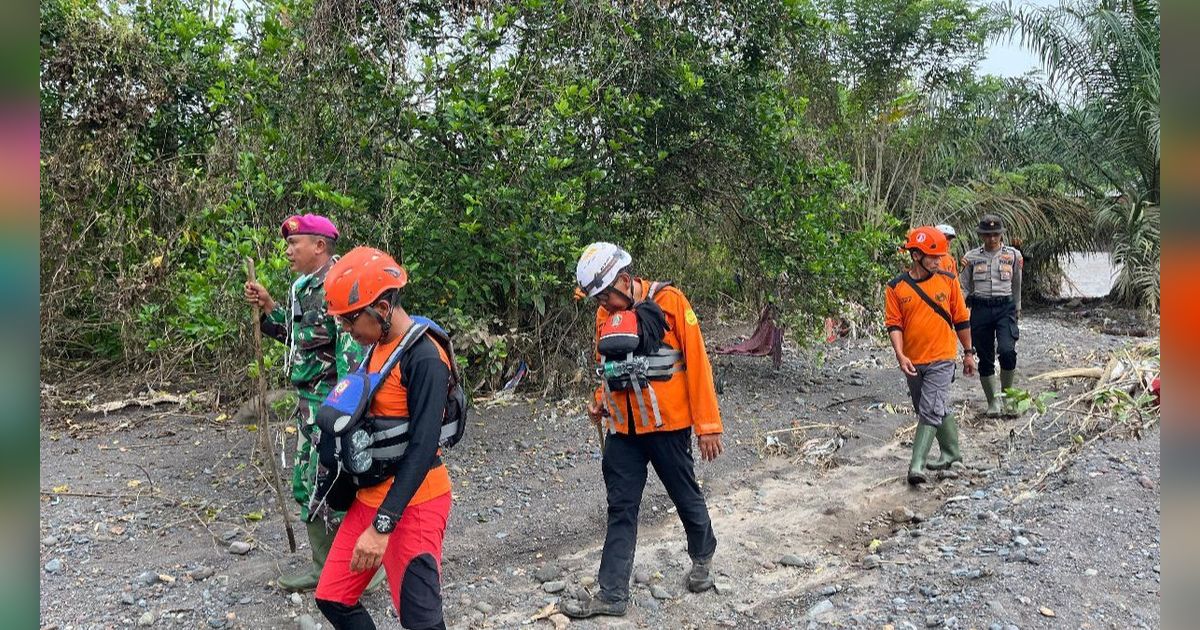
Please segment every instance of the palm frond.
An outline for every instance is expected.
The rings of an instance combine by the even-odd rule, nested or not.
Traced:
[[[1122,204],[1114,203],[1107,206],[1098,213],[1099,238],[1107,240],[1111,245],[1112,259],[1118,270],[1112,289],[1112,295],[1118,302],[1132,306],[1142,306],[1152,310],[1158,310],[1160,298],[1160,282],[1161,227],[1159,206],[1136,202]]]
[[[972,241],[979,216],[986,213],[997,214],[1005,221],[1009,239],[1037,250],[1041,256],[1063,259],[1072,252],[1096,250],[1098,243],[1094,227],[1096,220],[1095,212],[1084,198],[1044,189],[1030,192],[991,182],[977,181],[968,186],[955,186],[940,189],[913,218],[914,223],[950,223],[964,236],[964,241]]]

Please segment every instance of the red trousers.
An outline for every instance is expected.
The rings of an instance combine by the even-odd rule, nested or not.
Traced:
[[[434,626],[442,620],[442,602],[440,590],[440,569],[444,534],[451,505],[451,494],[447,493],[432,500],[406,508],[390,536],[382,562],[387,574],[391,596],[404,627],[423,628]],[[354,606],[378,569],[357,572],[350,572],[350,563],[358,538],[373,522],[377,510],[355,499],[337,532],[316,589],[316,599]]]

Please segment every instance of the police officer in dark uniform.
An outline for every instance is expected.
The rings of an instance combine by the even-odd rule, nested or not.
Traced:
[[[964,255],[959,273],[959,279],[971,311],[970,322],[973,343],[978,352],[978,369],[982,386],[988,405],[986,415],[995,418],[1001,414],[1000,398],[996,394],[1012,386],[1016,367],[1016,342],[1019,337],[1018,322],[1021,310],[1021,292],[1023,257],[1020,251],[1002,243],[1005,230],[1001,217],[993,214],[985,214],[980,218],[977,231],[984,245],[969,251]],[[998,352],[1000,365],[999,390],[995,371],[995,360]]]

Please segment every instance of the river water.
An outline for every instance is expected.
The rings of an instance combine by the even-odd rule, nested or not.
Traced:
[[[1064,265],[1064,269],[1066,277],[1062,284],[1061,297],[1101,297],[1107,295],[1111,289],[1116,269],[1111,261],[1111,257],[1107,252],[1093,253],[1081,253],[1077,252],[1071,254]]]

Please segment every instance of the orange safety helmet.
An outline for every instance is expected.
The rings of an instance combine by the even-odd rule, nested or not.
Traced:
[[[948,240],[944,234],[936,228],[931,226],[921,226],[910,231],[902,249],[909,250],[915,249],[929,256],[939,256],[946,255],[949,250]]]
[[[389,289],[400,289],[406,285],[408,272],[388,254],[375,248],[358,246],[337,260],[327,273],[324,283],[328,312],[332,315],[343,315],[360,310],[374,303]]]

